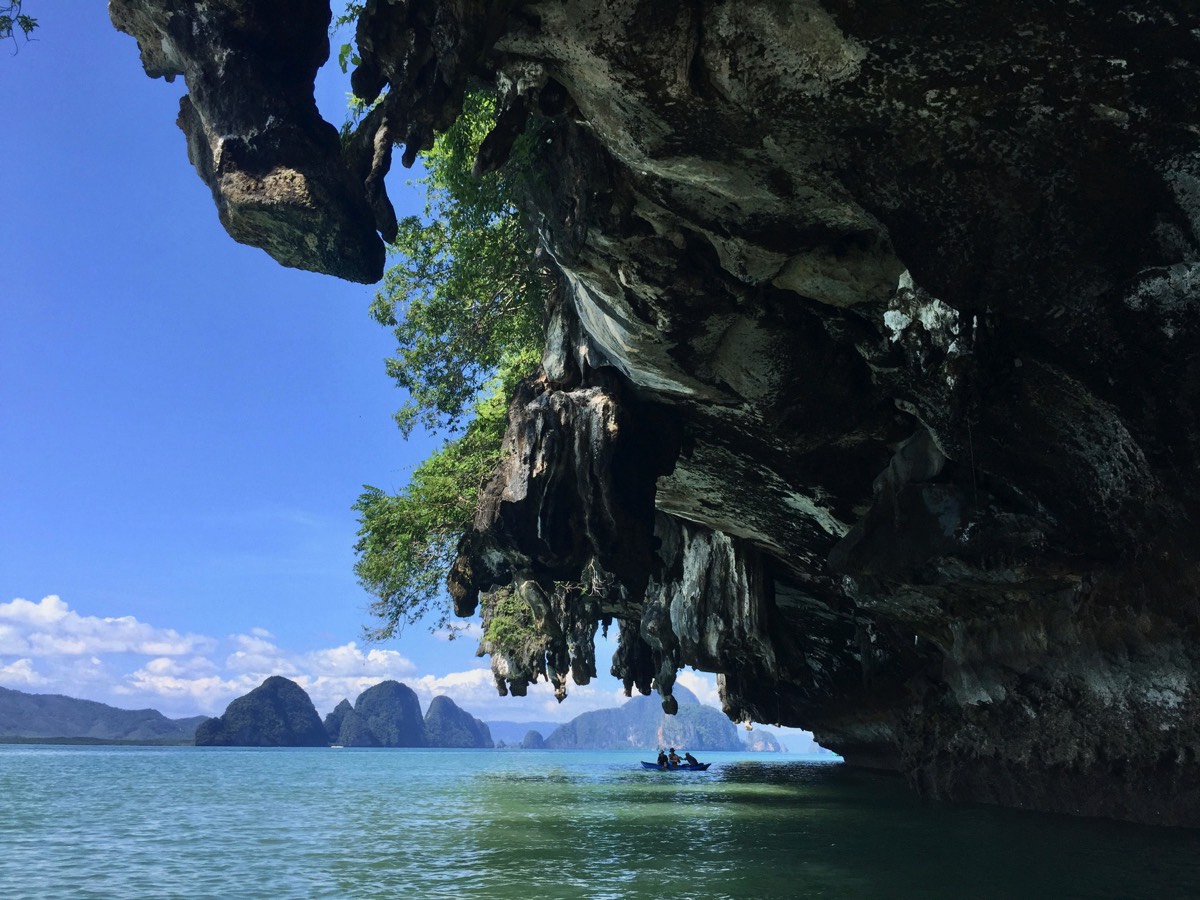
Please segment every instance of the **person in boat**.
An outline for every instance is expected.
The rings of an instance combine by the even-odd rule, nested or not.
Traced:
[[[661,748],[658,753],[657,762],[658,765],[663,768],[666,768],[668,764],[668,758],[666,753]]]
[[[669,763],[672,768],[679,766],[682,762],[682,760],[676,752],[674,747],[671,747],[669,752],[668,759]]]
[[[689,752],[684,753],[684,759],[687,764],[694,766],[699,765],[698,760]]]

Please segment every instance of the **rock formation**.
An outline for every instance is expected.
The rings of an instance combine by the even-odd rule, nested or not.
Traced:
[[[638,696],[616,708],[585,712],[552,731],[544,740],[544,749],[584,749],[619,750],[675,747],[695,751],[735,751],[743,748],[737,729],[721,711],[701,704],[692,692],[681,686],[675,686],[673,695],[678,707],[674,714],[666,714],[660,704],[650,697]]]
[[[522,739],[519,745],[521,749],[530,750],[544,750],[546,746],[544,737],[539,731],[533,730],[529,730]]]
[[[339,743],[342,726],[347,715],[353,713],[353,708],[348,699],[343,699],[325,718],[323,723],[330,742],[334,744]]]
[[[427,745],[419,701],[415,693],[405,685],[393,680],[387,680],[365,690],[357,699],[352,710],[344,711],[337,743],[347,747],[422,747]]]
[[[513,400],[505,461],[463,546],[451,587],[459,613],[473,612],[480,592],[511,582],[534,609],[552,641],[548,660],[494,659],[499,685],[518,692],[541,672],[564,691],[596,672],[589,642],[598,622],[616,621],[623,644],[613,669],[630,687],[658,689],[669,709],[675,670],[686,664],[717,673],[730,717],[805,727],[851,762],[900,770],[927,796],[1200,826],[1200,355],[1200,10],[1192,0],[1139,0],[983,5],[957,0],[671,2],[666,0],[368,1],[358,27],[357,94],[382,100],[341,153],[311,107],[311,76],[326,50],[324,6],[307,0],[281,17],[272,4],[230,0],[112,0],[114,20],[137,38],[150,75],[184,74],[191,93],[180,115],[192,158],[231,233],[293,264],[354,278],[374,277],[389,222],[379,183],[395,139],[408,163],[457,112],[469,77],[491,83],[502,97],[497,126],[480,153],[479,171],[496,167],[530,117],[539,129],[539,177],[529,200],[540,211],[542,248],[558,280],[541,374]]]
[[[337,129],[320,118],[312,93],[316,71],[329,57],[327,30],[332,17],[328,0],[257,0],[240,2],[112,0],[109,11],[116,26],[137,38],[144,68],[154,78],[184,76],[190,93],[181,100],[178,122],[187,139],[188,157],[213,194],[223,225],[236,240],[264,249],[284,265],[326,272],[355,281],[373,282],[383,275],[384,249],[378,230],[395,237],[395,216],[385,194],[369,191],[374,147],[342,147]]]
[[[270,676],[258,687],[231,702],[222,716],[208,719],[200,724],[195,731],[195,746],[313,747],[328,745],[327,735],[315,708],[306,692],[295,682],[281,676]]]
[[[760,729],[755,729],[742,736],[741,740],[743,749],[754,752],[784,752],[786,749],[774,734],[768,731]]]
[[[432,700],[424,718],[425,737],[427,746],[443,748],[484,748],[491,749],[494,745],[488,726],[459,707],[447,696],[436,696]]]

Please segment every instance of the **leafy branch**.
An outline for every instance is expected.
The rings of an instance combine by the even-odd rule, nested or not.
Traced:
[[[450,610],[445,601],[444,580],[454,559],[459,536],[472,526],[481,488],[499,461],[502,440],[507,422],[507,401],[517,380],[535,364],[536,356],[527,354],[511,356],[491,383],[491,389],[473,405],[474,415],[463,434],[449,441],[415,470],[407,486],[393,496],[376,487],[366,486],[354,508],[360,515],[355,570],[360,582],[377,598],[370,608],[381,624],[367,633],[370,639],[380,640],[399,635],[404,626],[433,615],[432,629],[445,628],[450,624]]]
[[[404,218],[392,248],[398,262],[386,273],[384,283],[370,310],[374,319],[392,329],[397,341],[397,354],[387,362],[387,372],[411,397],[395,418],[406,435],[416,426],[458,432],[471,415],[473,400],[505,358],[541,347],[546,280],[534,261],[535,233],[515,198],[528,172],[528,145],[519,145],[505,169],[479,179],[470,174],[475,157],[494,120],[495,102],[490,92],[469,93],[461,116],[422,159],[427,173],[419,182],[427,192],[424,215]]]
[[[37,20],[23,12],[23,0],[4,0],[0,5],[0,40],[11,39],[14,44],[14,52],[18,52],[20,46],[17,40],[17,31],[21,32],[26,41],[31,40],[31,34],[38,26]]]

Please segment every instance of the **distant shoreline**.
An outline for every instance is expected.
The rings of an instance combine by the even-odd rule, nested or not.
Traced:
[[[93,745],[154,746],[194,746],[194,741],[174,739],[109,739],[82,737],[36,737],[0,736],[0,745],[6,744]]]

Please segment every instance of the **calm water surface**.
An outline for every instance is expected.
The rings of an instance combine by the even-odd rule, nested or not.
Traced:
[[[895,779],[850,771],[838,763],[716,754],[707,774],[641,771],[636,753],[0,746],[0,897],[7,898],[613,898],[1200,898],[1200,834],[976,807],[951,807],[919,802]]]

